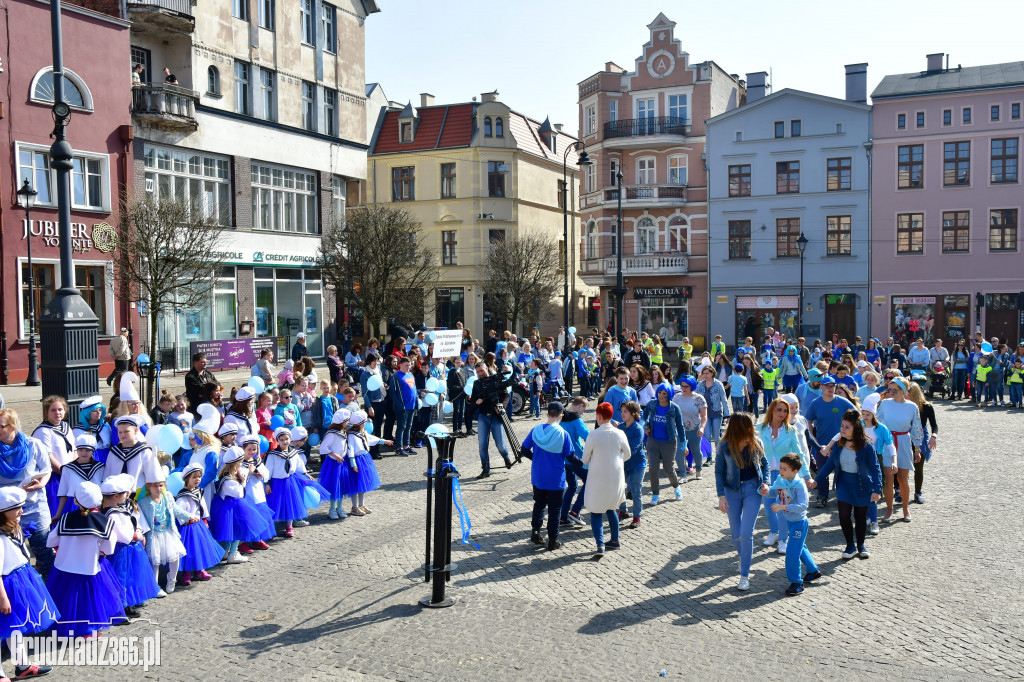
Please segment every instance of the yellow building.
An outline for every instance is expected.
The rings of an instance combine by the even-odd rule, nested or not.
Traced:
[[[491,306],[482,289],[483,267],[492,242],[517,234],[540,233],[558,243],[563,254],[563,202],[568,194],[570,243],[575,243],[579,215],[574,211],[579,178],[575,138],[560,131],[562,126],[539,122],[509,108],[495,92],[482,94],[480,101],[437,106],[432,95],[421,94],[420,106],[390,107],[379,114],[368,157],[366,203],[392,203],[418,218],[429,244],[436,245],[442,272],[435,305],[423,311],[426,326],[453,327],[460,321],[482,341],[488,329],[505,330],[508,322]],[[545,335],[555,335],[564,320],[561,295],[542,310],[539,320],[520,320],[518,333],[528,331],[535,321]],[[581,303],[586,293],[574,274],[570,279],[570,324],[585,324]],[[563,162],[567,168],[568,192],[563,192]],[[575,261],[569,263],[570,274],[577,270]]]

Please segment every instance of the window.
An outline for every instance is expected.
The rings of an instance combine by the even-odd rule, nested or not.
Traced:
[[[990,113],[991,121],[999,121],[1000,115],[1000,105],[992,105],[990,109]]]
[[[457,265],[457,242],[456,231],[442,231],[442,266],[452,266]]]
[[[281,167],[252,163],[251,169],[253,229],[318,234],[317,187],[314,173]]]
[[[332,178],[332,196],[333,222],[338,225],[343,224],[345,220],[347,202],[346,197],[347,181],[342,175],[334,175]]]
[[[969,211],[951,211],[943,213],[942,248],[943,253],[969,252]]]
[[[488,161],[488,196],[493,197],[505,197],[505,176],[508,172],[508,168],[503,162],[495,161]]]
[[[446,163],[441,165],[441,198],[446,199],[456,198],[456,163]]]
[[[672,184],[682,185],[686,185],[687,181],[687,157],[683,156],[671,156],[668,160],[668,182]]]
[[[207,94],[220,97],[220,74],[218,68],[212,65],[208,67],[207,74]]]
[[[802,128],[802,120],[791,120],[791,137],[797,137],[801,136]]]
[[[897,254],[922,254],[924,250],[924,215],[919,213],[899,214],[897,218]]]
[[[484,133],[485,137],[492,137],[492,121],[490,117],[485,117],[484,122]]]
[[[465,293],[463,287],[454,287],[450,288],[438,288],[436,296],[436,323],[440,326],[455,330],[456,324],[465,320]]]
[[[897,117],[897,129],[902,130],[906,128],[906,115],[901,113]]]
[[[488,242],[493,250],[494,245],[500,243],[505,243],[506,231],[503,229],[488,229]]]
[[[991,183],[1016,183],[1018,179],[1018,138],[1004,138],[991,140]]]
[[[944,143],[944,167],[943,182],[944,186],[968,185],[970,181],[970,141],[952,142]]]
[[[651,185],[656,183],[655,159],[651,158],[642,158],[637,160],[637,184],[642,185]]]
[[[407,166],[405,167],[397,167],[392,169],[392,201],[415,201],[415,166]]]
[[[739,220],[737,221],[729,221],[728,225],[729,239],[729,259],[750,259],[751,233],[751,221],[747,220]]]
[[[797,242],[800,232],[800,218],[781,218],[776,220],[777,226],[777,235],[776,239],[777,243],[777,257],[781,258],[796,257],[800,256]]]
[[[799,161],[791,161],[789,162],[777,162],[776,166],[777,184],[777,193],[796,193],[800,192]]]
[[[617,121],[617,101],[612,99],[609,103],[609,121]],[[1019,112],[1019,105],[1014,105],[1017,106]]]
[[[337,136],[337,109],[336,105],[337,99],[337,91],[325,87],[322,92],[323,96],[322,115],[321,132],[330,136]]]
[[[596,109],[596,105],[589,105],[585,108],[584,117],[584,135],[591,135],[595,133],[597,125]]]
[[[147,144],[144,149],[145,189],[147,197],[157,201],[166,200],[187,202],[195,210],[201,211],[202,215],[222,226],[229,226],[231,222],[231,181],[229,160],[225,157],[206,155],[191,151],[157,147]]]
[[[39,317],[50,301],[54,298],[56,290],[56,266],[52,264],[43,264],[33,261],[32,268],[34,295],[34,305],[37,327]],[[27,337],[30,331],[29,324],[30,307],[29,268],[27,263],[21,264],[22,312],[22,337]]]
[[[250,92],[250,64],[243,62],[235,61],[235,112],[240,114],[247,115],[251,115]]]
[[[413,137],[414,128],[413,121],[402,121],[399,123],[400,127],[400,142],[405,143],[414,141],[414,135]]]
[[[315,45],[315,31],[313,19],[313,0],[300,0],[300,34],[301,42],[308,45]]]
[[[1017,245],[1018,209],[1000,209],[990,211],[989,251],[1017,251]]]
[[[258,84],[258,95],[255,110],[255,116],[268,121],[276,121],[277,117],[276,96],[275,82],[276,76],[275,72],[261,67],[256,67],[259,75]]]
[[[84,81],[76,73],[64,68],[64,101],[73,108],[81,110],[91,111],[93,107],[91,95]],[[31,98],[32,102],[51,104],[55,101],[54,82],[52,67],[48,66],[40,70],[33,79],[31,87]]]
[[[596,191],[596,166],[592,164],[585,167],[583,171],[584,187],[584,191],[588,193]]]
[[[316,106],[315,100],[316,86],[314,83],[303,81],[301,85],[301,104],[302,126],[306,131],[316,131],[316,116],[315,118]]]
[[[952,109],[945,109],[943,112],[943,126],[950,126],[952,123]]]
[[[669,95],[668,100],[668,114],[673,119],[678,119],[678,121],[673,120],[672,123],[677,123],[686,122],[688,117],[687,106],[687,95]]]
[[[743,165],[730,165],[728,168],[729,196],[733,197],[750,196],[751,190],[751,167],[748,163]]]
[[[844,158],[832,158],[827,160],[827,191],[833,191],[850,190],[852,187],[852,159],[848,157]]]
[[[258,12],[258,23],[259,27],[270,30],[274,30],[274,0],[257,0]]]
[[[610,159],[609,166],[609,185],[613,187],[617,186],[618,182],[617,175],[619,171],[619,164],[618,160],[613,158],[614,159]]]
[[[86,155],[76,152],[72,158],[71,189],[72,207],[87,210],[104,210],[108,205],[108,158],[104,155]],[[56,171],[50,165],[48,148],[41,147],[35,148],[17,144],[19,188],[26,179],[37,194],[36,201],[38,206],[56,206]]]
[[[668,251],[672,253],[687,253],[687,225],[683,218],[677,216],[670,219],[668,229]]]
[[[73,159],[73,165],[71,178],[72,198],[72,205],[96,209],[102,209],[104,204],[103,177],[100,159],[78,157]]]
[[[917,112],[916,117],[916,127],[921,128],[925,127],[925,112]]]
[[[852,249],[852,239],[851,216],[827,216],[827,230],[826,255],[831,256],[839,255],[842,256],[851,255]]]
[[[495,122],[495,136],[501,138],[499,137],[503,137],[503,117],[496,117]]]
[[[663,343],[675,345],[681,343],[682,338],[689,334],[688,323],[688,298],[683,296],[673,296],[665,298],[639,298],[639,330],[650,335],[658,334]],[[605,304],[614,307],[614,297],[609,294]]]
[[[101,333],[107,330],[105,297],[106,289],[106,274],[104,266],[100,265],[95,266],[75,265],[75,286],[80,292],[82,297],[93,311],[98,320],[98,327]]]
[[[923,188],[923,145],[907,145],[898,147],[898,189]]]
[[[1021,117],[1021,103],[1012,103],[1011,106],[1011,120],[1019,120]]]
[[[336,10],[334,6],[324,2],[321,7],[321,19],[323,39],[324,40],[323,47],[324,51],[331,53],[337,53]]]
[[[137,46],[133,45],[130,47],[131,63],[133,70],[136,65],[143,65],[143,71],[140,75],[140,79],[142,83],[146,83],[150,82],[151,67],[150,69],[151,54],[150,50]]]
[[[784,138],[785,132],[785,126],[784,121],[776,121],[774,124],[774,138]]]
[[[597,226],[595,221],[592,220],[587,223],[585,230],[584,253],[584,259],[594,259],[599,257],[598,248]]]
[[[637,119],[652,119],[656,116],[655,107],[655,102],[654,98],[642,98],[636,100],[637,104]]]
[[[967,107],[962,110],[962,120],[964,124],[970,124],[972,121],[971,108]]]
[[[232,16],[242,20],[248,20],[248,0],[232,0]]]
[[[656,238],[656,231],[654,221],[648,217],[643,217],[636,223],[636,234],[634,246],[634,254],[647,254],[651,253],[655,250]]]

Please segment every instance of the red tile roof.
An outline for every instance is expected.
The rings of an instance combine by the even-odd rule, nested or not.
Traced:
[[[369,153],[379,154],[461,147],[467,147],[471,142],[473,133],[474,103],[467,103],[418,109],[419,120],[416,128],[413,142],[400,143],[398,119],[401,112],[392,110],[387,111],[375,146]]]

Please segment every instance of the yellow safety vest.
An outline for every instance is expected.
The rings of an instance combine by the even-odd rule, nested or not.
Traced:
[[[1024,368],[1019,369],[1015,368],[1011,368],[1011,375],[1007,383],[1024,383]]]
[[[780,370],[776,368],[770,371],[763,369],[759,370],[764,382],[763,390],[776,390],[777,381]]]
[[[713,342],[711,345],[711,353],[713,357],[717,357],[720,353],[725,353],[726,349],[724,342]]]
[[[655,364],[661,364],[663,360],[662,349],[662,345],[654,344],[653,348],[650,350],[651,362]]]
[[[987,381],[987,375],[991,372],[992,368],[991,366],[980,366],[976,368],[976,378],[979,383],[983,383]]]

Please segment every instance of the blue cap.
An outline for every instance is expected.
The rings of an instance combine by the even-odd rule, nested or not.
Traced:
[[[769,370],[773,369],[773,365],[771,361],[768,361],[764,363],[764,367]]]
[[[733,366],[734,371],[739,372],[743,372],[745,369],[744,365],[738,363]]]
[[[836,384],[836,379],[830,375],[825,375],[821,380],[821,384],[823,385]]]
[[[818,368],[813,368],[808,371],[808,380],[813,381],[819,379],[823,376],[822,372]]]

